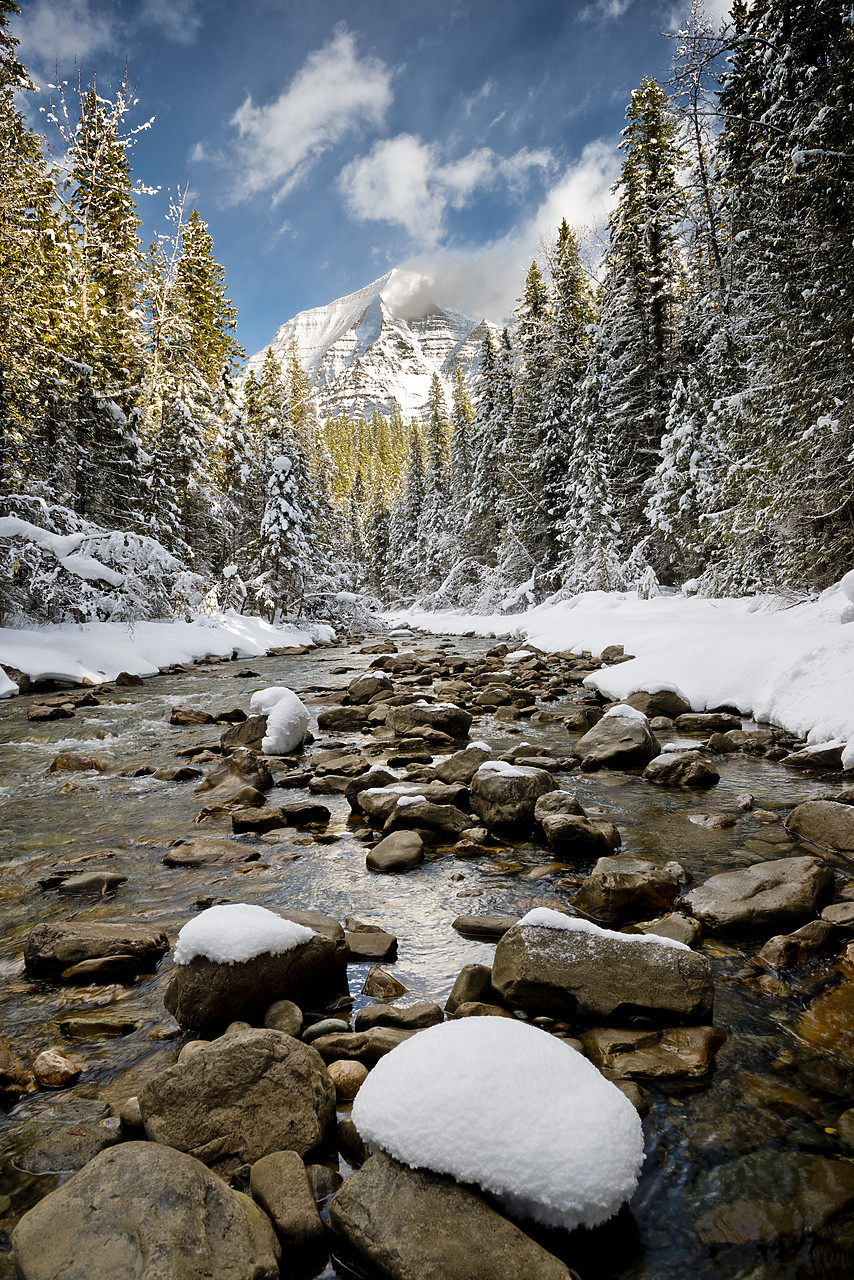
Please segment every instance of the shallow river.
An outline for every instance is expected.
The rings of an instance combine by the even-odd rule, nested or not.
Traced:
[[[464,939],[450,925],[459,913],[523,911],[536,903],[565,903],[574,869],[548,873],[548,848],[525,845],[476,863],[435,852],[417,872],[395,877],[369,873],[343,796],[319,797],[334,813],[322,839],[287,829],[280,838],[248,837],[261,859],[234,869],[180,870],[160,865],[165,848],[180,835],[232,835],[224,819],[192,824],[201,804],[192,785],[116,776],[123,768],[174,763],[174,753],[196,742],[217,742],[221,725],[192,729],[169,726],[170,709],[178,703],[218,712],[237,705],[247,711],[253,690],[284,683],[310,699],[329,687],[342,687],[373,658],[336,646],[304,655],[205,665],[100,696],[100,705],[79,710],[73,719],[45,723],[27,722],[28,697],[0,704],[0,1032],[26,1060],[54,1044],[83,1055],[87,1068],[74,1089],[29,1094],[0,1119],[3,1134],[0,1194],[12,1200],[0,1213],[0,1232],[64,1176],[23,1174],[15,1163],[23,1149],[50,1130],[75,1119],[69,1102],[97,1097],[117,1109],[152,1074],[173,1062],[186,1038],[160,1003],[171,962],[131,986],[67,986],[28,979],[21,960],[25,939],[36,922],[73,918],[151,922],[174,939],[183,922],[212,901],[249,901],[272,908],[317,909],[342,920],[349,914],[389,928],[399,938],[398,961],[387,968],[409,989],[403,1003],[426,999],[443,1003],[462,964],[491,962],[494,946]],[[746,962],[755,949],[710,941],[705,946],[718,978],[714,1022],[729,1033],[710,1083],[698,1090],[650,1091],[646,1166],[629,1213],[595,1233],[541,1237],[586,1280],[843,1277],[854,1275],[854,1219],[837,1220],[816,1233],[771,1243],[710,1248],[698,1239],[697,1220],[740,1185],[743,1199],[784,1200],[801,1162],[817,1154],[848,1160],[854,1153],[835,1134],[837,1117],[852,1104],[846,1077],[796,1041],[793,1025],[809,1000],[832,980],[841,942],[790,980],[760,980]],[[624,851],[679,860],[698,882],[712,872],[803,851],[780,824],[738,811],[735,797],[749,791],[762,811],[786,809],[802,798],[833,793],[833,782],[808,780],[762,760],[730,755],[720,759],[721,783],[709,794],[657,788],[622,773],[560,775],[560,785],[577,789],[582,805],[612,819],[623,833]],[[94,851],[110,851],[109,866],[129,878],[113,895],[83,901],[38,888],[51,866]],[[60,750],[93,753],[111,765],[106,775],[47,772]],[[525,739],[565,755],[571,740],[558,719],[546,725],[522,725]],[[520,741],[519,731],[485,717],[471,731],[500,751]],[[720,810],[740,813],[735,826],[714,831],[689,821],[691,816]],[[92,1020],[92,1030],[69,1040],[59,1025],[72,1016]],[[349,968],[355,1006],[369,1002],[360,994],[369,964]],[[461,639],[454,646],[463,654],[485,652],[488,642]],[[0,1234],[0,1280],[15,1274]],[[770,1138],[755,1121],[770,1111],[775,1118]],[[122,1024],[122,1035],[103,1035],[103,1020]],[[365,742],[361,735],[338,735],[336,741]],[[433,637],[417,642],[423,650],[436,647]],[[283,798],[300,799],[310,794],[296,789]],[[247,666],[258,676],[238,677]]]

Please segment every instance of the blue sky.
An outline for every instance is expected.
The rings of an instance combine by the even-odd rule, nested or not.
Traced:
[[[306,307],[321,305],[367,284],[394,266],[410,265],[419,275],[413,309],[425,298],[500,322],[511,311],[532,257],[564,216],[594,245],[593,225],[603,221],[619,166],[619,135],[629,94],[645,74],[666,78],[671,45],[660,33],[675,30],[685,10],[673,0],[241,0],[20,0],[21,15],[13,24],[23,59],[40,87],[59,76],[75,80],[75,56],[87,82],[94,72],[103,93],[119,81],[127,58],[130,82],[137,85],[136,124],[155,116],[153,127],[139,136],[133,159],[135,177],[162,193],[139,197],[146,241],[163,225],[168,193],[189,184],[189,196],[209,225],[239,316],[238,337],[251,355],[270,340],[279,324]],[[726,0],[707,0],[713,18],[725,15]],[[35,122],[43,94],[25,108]]]

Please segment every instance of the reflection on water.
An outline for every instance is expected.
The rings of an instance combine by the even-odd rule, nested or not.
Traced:
[[[221,725],[181,729],[168,724],[176,703],[221,712],[238,705],[247,711],[252,691],[282,683],[302,691],[345,686],[352,674],[330,675],[334,666],[365,667],[372,659],[349,650],[325,649],[308,656],[252,659],[257,678],[238,678],[239,663],[204,666],[107,695],[100,706],[82,709],[69,721],[29,723],[24,699],[0,705],[0,1025],[4,1039],[29,1060],[53,1044],[81,1053],[88,1065],[76,1089],[27,1095],[5,1118],[0,1196],[10,1195],[16,1216],[60,1179],[21,1173],[15,1159],[31,1141],[78,1115],[69,1106],[96,1108],[98,1098],[116,1109],[152,1074],[173,1061],[185,1039],[160,1004],[171,961],[131,986],[69,987],[28,979],[21,964],[24,941],[36,922],[83,917],[89,920],[151,922],[173,937],[201,901],[246,901],[276,908],[317,909],[342,920],[350,914],[383,925],[399,936],[399,959],[391,969],[409,990],[404,1002],[428,999],[443,1003],[462,964],[491,961],[493,946],[464,939],[450,925],[459,913],[521,911],[536,903],[565,901],[576,867],[553,868],[546,846],[518,845],[472,864],[437,850],[415,874],[394,877],[369,874],[343,796],[321,797],[333,813],[324,843],[290,829],[272,838],[240,837],[260,853],[259,861],[228,869],[167,869],[160,863],[165,848],[181,835],[232,835],[226,820],[192,823],[201,805],[190,784],[117,776],[121,770],[174,763],[174,754],[192,744],[218,741]],[[781,1170],[796,1180],[798,1163],[822,1154],[847,1163],[852,1153],[835,1132],[839,1115],[849,1106],[848,1077],[833,1064],[818,1065],[791,1033],[806,1002],[834,977],[833,949],[780,991],[758,983],[746,963],[752,949],[712,941],[707,949],[719,980],[715,1021],[730,1034],[711,1085],[695,1092],[651,1091],[645,1171],[626,1223],[564,1240],[547,1233],[542,1240],[587,1280],[645,1280],[848,1276],[854,1271],[853,1234],[845,1214],[805,1240],[796,1235],[770,1248],[754,1242],[723,1246],[702,1240],[704,1216],[739,1177],[753,1199],[774,1199]],[[829,789],[760,760],[736,756],[721,758],[722,783],[710,793],[686,793],[650,786],[627,774],[564,774],[585,807],[617,823],[627,852],[679,860],[696,882],[719,870],[802,851],[780,825],[738,809],[737,798],[747,791],[767,814]],[[39,881],[55,864],[97,851],[98,863],[129,877],[113,895],[92,901],[40,890]],[[500,751],[525,739],[564,754],[570,741],[557,716],[550,724],[521,724],[522,735],[493,720],[479,721],[474,734]],[[120,1036],[65,1040],[58,1023],[73,1015],[117,1019],[136,1028]],[[106,773],[49,773],[50,763],[61,750],[94,755],[110,767]],[[738,815],[734,825],[720,830],[690,820],[724,811]],[[351,966],[351,991],[358,1007],[368,964]],[[774,1085],[796,1084],[795,1099],[781,1103]],[[460,652],[483,652],[486,642],[457,640]],[[339,735],[337,741],[363,741],[360,735]]]

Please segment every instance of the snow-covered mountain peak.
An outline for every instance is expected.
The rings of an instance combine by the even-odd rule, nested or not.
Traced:
[[[438,306],[430,296],[430,279],[418,273],[397,267],[369,285],[327,305],[303,311],[279,328],[269,348],[284,363],[294,340],[302,363],[311,378],[322,416],[369,416],[375,409],[389,415],[397,402],[404,417],[423,414],[434,373],[439,375],[449,399],[456,367],[468,374],[477,366],[485,324],[460,312]],[[252,358],[249,365],[256,369],[264,359],[267,347]]]

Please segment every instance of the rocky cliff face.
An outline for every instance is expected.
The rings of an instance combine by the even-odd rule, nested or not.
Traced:
[[[280,327],[269,347],[284,362],[293,339],[314,387],[321,416],[369,416],[375,410],[389,415],[397,402],[404,417],[422,416],[434,372],[440,375],[450,407],[451,388],[457,366],[468,376],[476,369],[487,323],[436,305],[420,308],[422,313],[411,317],[397,299],[407,296],[408,274],[396,269],[361,290],[324,306],[299,313]],[[266,347],[249,361],[252,367],[260,367]]]

